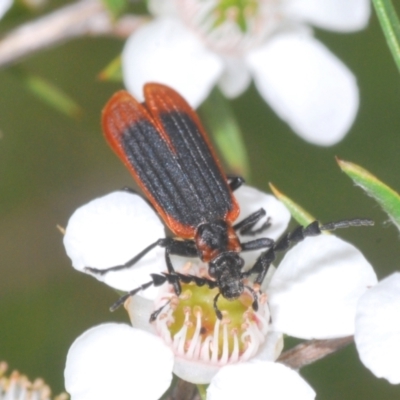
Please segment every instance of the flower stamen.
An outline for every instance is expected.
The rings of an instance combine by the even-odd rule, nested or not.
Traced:
[[[207,43],[210,48],[229,56],[238,56],[251,48],[259,45],[276,27],[280,15],[279,6],[280,0],[264,0],[260,1],[248,0],[231,0],[227,1],[205,0],[178,0],[179,4],[178,9],[184,22],[200,36],[203,41]]]
[[[215,297],[218,293],[218,288],[211,289],[206,286],[198,287],[193,282],[188,284],[182,284],[182,293],[179,297],[174,294],[172,288],[166,285],[164,290],[170,292],[161,294],[160,299],[165,305],[165,310],[155,319],[155,325],[158,332],[167,344],[171,346],[177,356],[191,360],[197,360],[214,365],[222,365],[247,360],[255,354],[265,338],[268,331],[269,319],[269,311],[265,296],[257,294],[259,305],[259,311],[253,311],[254,292],[249,284],[249,290],[245,290],[237,300],[229,301],[221,296],[219,300],[219,307],[223,316],[221,320],[217,318],[213,305]]]
[[[34,399],[47,400],[51,400],[51,392],[50,388],[43,379],[39,378],[31,382],[27,376],[21,374],[17,371],[13,371],[8,377],[6,374],[8,367],[7,362],[0,362],[0,399],[15,400],[30,400]],[[68,397],[66,393],[62,393],[54,399],[57,400],[66,400]]]

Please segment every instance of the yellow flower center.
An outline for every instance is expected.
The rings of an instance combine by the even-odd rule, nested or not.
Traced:
[[[182,284],[182,293],[178,298],[168,287],[168,293],[162,296],[159,306],[164,308],[155,321],[156,328],[165,341],[170,345],[178,356],[220,365],[232,362],[243,361],[253,356],[264,340],[268,330],[269,312],[264,296],[258,296],[259,309],[256,313],[252,308],[253,298],[252,294],[246,291],[237,299],[233,301],[229,301],[219,295],[217,306],[223,316],[222,320],[218,320],[214,307],[214,299],[219,292],[218,288],[210,289],[205,285],[201,287],[191,284]]]

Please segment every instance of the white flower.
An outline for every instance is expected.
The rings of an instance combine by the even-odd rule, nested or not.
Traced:
[[[11,7],[13,3],[13,0],[0,0],[0,17],[1,19],[4,15]]]
[[[123,337],[113,333],[114,327],[96,327],[82,335],[70,349],[66,369],[66,386],[73,400],[80,400],[80,393],[94,393],[84,399],[102,399],[101,393],[118,393],[115,398],[139,397],[141,393],[136,391],[136,386],[142,390],[150,381],[152,398],[157,399],[166,388],[171,371],[189,381],[197,383],[210,383],[208,395],[213,399],[225,399],[233,391],[251,393],[253,386],[250,382],[260,375],[265,376],[258,384],[254,383],[254,396],[260,394],[259,385],[263,384],[262,396],[274,398],[281,384],[282,396],[290,396],[291,390],[298,390],[300,399],[314,399],[315,393],[297,373],[274,362],[282,349],[282,333],[303,338],[314,338],[323,339],[354,334],[354,315],[358,298],[370,287],[376,284],[376,277],[371,266],[357,249],[332,235],[323,235],[315,238],[308,238],[288,251],[266,289],[271,310],[272,326],[262,321],[262,315],[255,317],[259,329],[255,331],[249,323],[253,335],[258,335],[258,347],[252,347],[253,354],[242,361],[230,352],[226,358],[222,355],[205,362],[188,355],[189,351],[180,337],[185,334],[182,330],[172,338],[170,344],[158,330],[161,325],[148,323],[150,314],[159,307],[152,301],[138,295],[130,298],[128,306],[134,328],[125,327]],[[116,193],[83,206],[69,221],[64,242],[69,255],[97,268],[86,255],[86,245],[90,249],[94,248],[97,241],[102,244],[96,248],[113,266],[123,262],[118,255],[112,256],[114,242],[120,243],[119,229],[110,230],[108,226],[111,220],[125,221],[125,215],[131,215],[130,208],[136,206],[137,196],[129,193]],[[240,203],[246,197],[239,220],[261,206],[265,206],[272,225],[263,235],[276,239],[289,222],[288,211],[272,197],[247,187],[241,187],[236,193]],[[143,357],[155,362],[153,339],[160,345],[160,337],[164,338],[161,342],[169,351],[165,361],[157,361],[157,370],[149,367],[141,368]],[[125,286],[132,290],[145,282],[151,281],[148,276],[120,270],[112,274],[120,274]],[[159,261],[145,267],[147,274],[165,271],[164,256],[159,254]],[[138,230],[151,242],[155,242],[160,236],[157,232],[151,240],[145,223],[138,224],[130,221],[134,226],[131,231]],[[259,298],[260,311],[265,313],[264,320],[268,321],[268,305]],[[174,256],[173,263],[178,272],[186,259]],[[135,239],[126,243],[133,255],[144,248],[135,248]],[[150,219],[151,209],[140,211],[140,216]],[[112,218],[106,214],[112,195]],[[122,218],[117,217],[120,199],[122,199]],[[97,374],[99,357],[105,370]],[[120,381],[126,391],[125,397],[119,390]],[[126,377],[131,370],[131,377],[129,389]],[[173,367],[169,357],[173,352],[175,358]],[[243,379],[237,380],[236,375],[243,371]],[[216,320],[213,308],[208,316]],[[123,371],[120,377],[116,371],[120,367]],[[185,327],[186,320],[181,321],[179,326]],[[160,289],[168,289],[169,285],[164,284]],[[121,228],[122,236],[126,234],[125,228]],[[238,360],[235,364],[229,363],[232,359]],[[173,307],[164,314],[175,311]],[[79,264],[73,257],[73,265]],[[211,289],[203,287],[207,294]],[[125,196],[130,196],[131,205]],[[253,255],[250,265],[255,261]],[[104,200],[104,207],[99,206]]]
[[[77,338],[69,350],[65,370],[65,386],[72,400],[101,400],[138,398],[145,400],[158,400],[171,384],[174,357],[170,348],[154,335],[122,324],[108,323],[90,329]],[[235,393],[241,398],[243,393],[249,397],[261,397],[286,400],[296,394],[296,400],[313,400],[316,392],[302,379],[298,373],[280,364],[269,361],[251,361],[221,368],[212,380],[207,392],[207,399],[212,400],[221,400],[232,398],[231,394]]]
[[[321,43],[312,36],[312,31],[308,24],[340,32],[349,32],[364,28],[368,22],[370,11],[370,0],[271,0],[239,2],[229,7],[216,0],[153,0],[148,4],[156,19],[137,30],[127,41],[122,56],[124,83],[133,95],[140,99],[144,83],[151,81],[163,83],[171,86],[181,93],[193,107],[197,107],[208,95],[216,83],[227,97],[237,97],[248,87],[252,78],[262,97],[290,127],[304,139],[312,143],[325,146],[332,145],[340,141],[351,127],[357,113],[359,98],[356,79],[346,66]]]
[[[378,377],[383,377],[393,384],[400,384],[400,378],[400,273],[394,273],[380,282],[364,294],[359,301],[356,316],[355,343],[360,356],[361,361]]]

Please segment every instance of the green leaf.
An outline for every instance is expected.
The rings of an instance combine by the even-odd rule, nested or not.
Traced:
[[[393,5],[391,0],[373,0],[374,7],[376,12],[387,42],[399,71],[400,73],[400,22]]]
[[[127,8],[129,3],[128,0],[102,0],[103,3],[112,15],[115,18],[119,17]]]
[[[122,82],[123,77],[122,75],[121,60],[121,56],[119,55],[111,61],[98,75],[98,79],[102,81],[107,81]]]
[[[271,183],[269,183],[270,188],[273,193],[289,210],[292,216],[300,225],[305,226],[316,220],[315,218],[299,205],[292,200],[281,192]]]
[[[28,90],[41,100],[58,111],[72,118],[77,118],[81,116],[82,110],[80,106],[69,96],[61,89],[56,86],[52,83],[34,74],[25,71],[17,67],[8,68],[25,87]]]
[[[353,163],[337,159],[337,161],[341,169],[353,180],[355,184],[361,187],[367,194],[375,199],[389,216],[390,218],[400,231],[400,197],[398,193],[382,182],[368,171],[361,167]]]
[[[221,93],[216,88],[201,106],[200,111],[203,120],[213,136],[220,151],[231,172],[249,178],[250,174],[250,168],[242,134],[238,124],[228,103]]]

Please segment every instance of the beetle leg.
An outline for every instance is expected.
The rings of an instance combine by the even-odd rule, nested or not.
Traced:
[[[254,226],[266,215],[266,211],[262,208],[257,211],[251,214],[244,219],[240,222],[234,225],[233,228],[237,231],[242,235],[246,235],[250,236],[258,234],[268,229],[271,225],[271,221],[269,217],[266,220],[259,228],[255,229],[254,230]]]
[[[217,302],[219,297],[221,293],[218,293],[214,298],[213,303],[213,307],[217,317],[220,320],[222,320],[222,314],[217,305]]]
[[[231,190],[232,191],[234,191],[238,189],[245,181],[243,177],[234,175],[227,175],[228,183]]]
[[[246,289],[252,294],[253,298],[253,300],[252,307],[254,311],[258,311],[258,297],[257,293],[254,289],[249,286],[245,285]]]
[[[133,296],[142,290],[146,290],[148,288],[153,285],[157,287],[165,283],[167,280],[166,276],[158,274],[151,274],[151,276],[152,280],[146,283],[141,285],[122,296],[110,307],[110,311],[114,311],[122,305],[129,297]]]
[[[275,260],[277,252],[284,252],[293,244],[295,244],[303,240],[307,237],[318,236],[324,231],[332,231],[336,229],[343,228],[365,226],[372,226],[374,222],[368,219],[353,219],[349,220],[344,220],[321,225],[317,220],[304,227],[300,226],[291,232],[285,234],[280,240],[273,244],[271,248],[259,256],[254,265],[249,271],[243,273],[242,278],[247,277],[253,274],[257,274],[254,283],[261,285],[265,277],[272,262]]]
[[[271,247],[275,245],[275,241],[273,239],[267,238],[259,238],[261,239],[256,239],[248,242],[242,243],[241,242],[242,251],[247,251],[263,249],[269,247]]]
[[[84,267],[84,270],[91,273],[95,275],[104,275],[109,272],[121,270],[129,268],[135,264],[143,257],[154,248],[158,246],[165,247],[169,254],[173,254],[190,257],[196,257],[198,254],[193,241],[189,240],[182,241],[169,238],[162,238],[151,244],[144,249],[134,257],[123,264],[104,269],[100,269],[88,266]],[[168,268],[168,262],[167,265]]]
[[[171,299],[170,299],[163,305],[153,312],[150,316],[149,322],[154,322],[162,311],[171,301]]]

